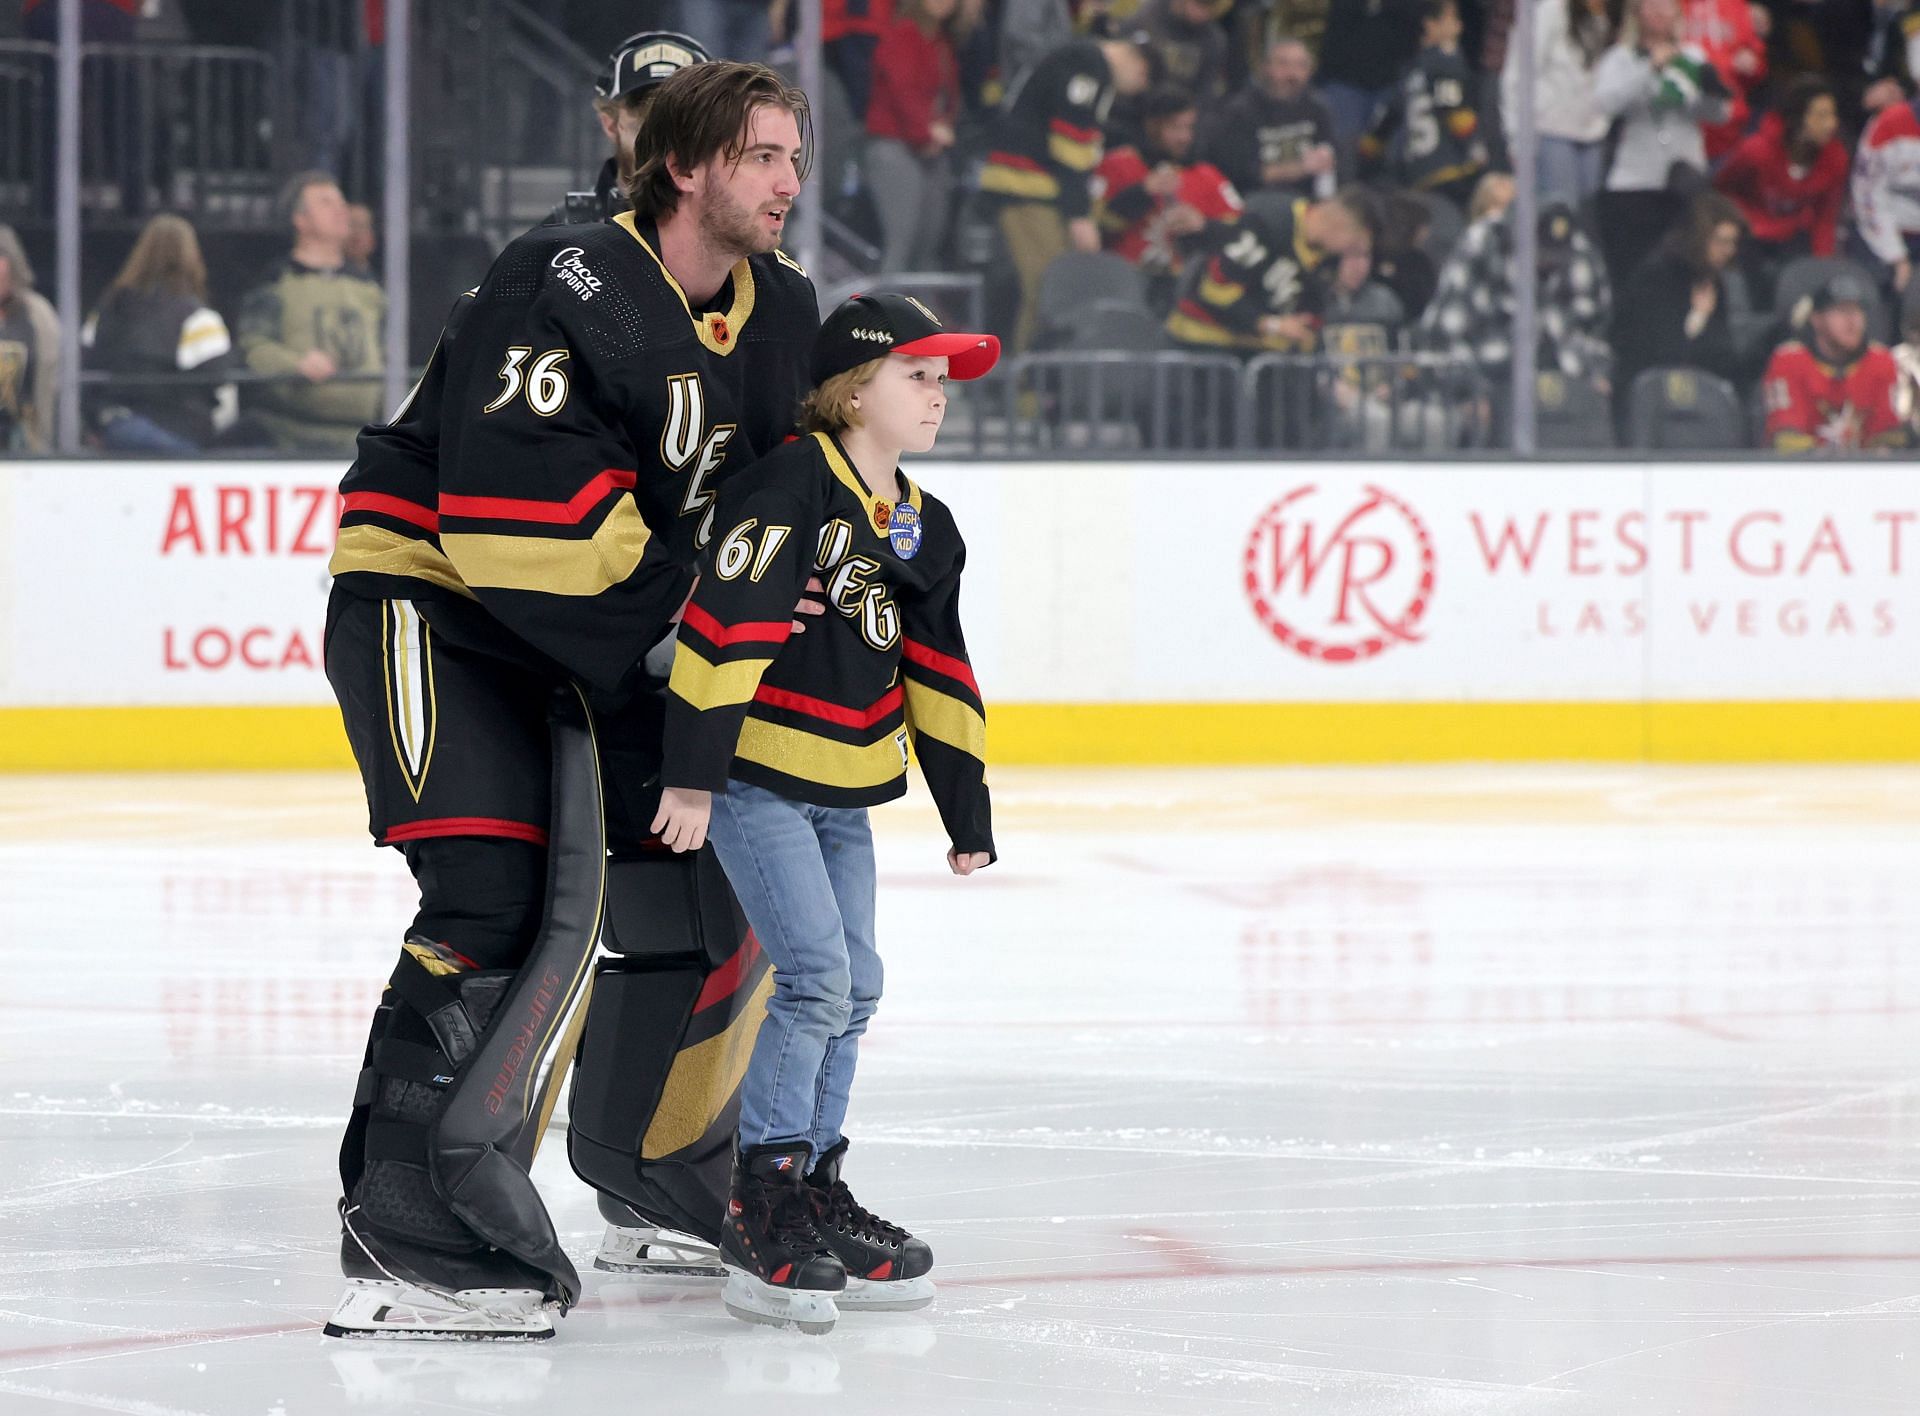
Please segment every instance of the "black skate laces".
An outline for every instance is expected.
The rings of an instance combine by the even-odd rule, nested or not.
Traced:
[[[813,1217],[805,1186],[798,1184],[777,1186],[770,1205],[769,1227],[776,1242],[804,1249],[817,1247],[820,1241],[813,1227]]]
[[[837,1179],[822,1193],[827,1223],[839,1231],[896,1245],[908,1238],[906,1230],[873,1214],[857,1203],[845,1181]]]

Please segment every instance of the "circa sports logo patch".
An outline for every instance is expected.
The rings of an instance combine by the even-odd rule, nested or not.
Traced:
[[[559,281],[579,296],[583,302],[591,300],[602,288],[602,281],[583,261],[584,249],[576,246],[563,249],[554,256],[549,267],[559,272]]]
[[[1435,582],[1435,550],[1429,530],[1408,504],[1375,485],[1362,486],[1359,501],[1338,502],[1311,484],[1294,489],[1270,505],[1252,527],[1243,556],[1243,586],[1256,616],[1279,643],[1307,659],[1327,663],[1350,663],[1374,657],[1399,644],[1420,643],[1419,626],[1431,606]]]

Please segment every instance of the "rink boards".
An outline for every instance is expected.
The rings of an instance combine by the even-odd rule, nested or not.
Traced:
[[[1508,760],[1888,760],[1920,758],[1920,492],[1912,464],[925,463],[912,473],[952,507],[969,543],[963,609],[996,761],[1144,763]],[[319,664],[338,463],[16,463],[0,468],[0,769],[306,767],[347,763],[346,744]]]

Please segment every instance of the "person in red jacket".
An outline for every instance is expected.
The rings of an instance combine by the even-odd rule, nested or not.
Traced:
[[[1746,135],[1750,118],[1749,97],[1767,78],[1768,66],[1765,36],[1757,32],[1749,0],[1682,0],[1681,41],[1700,47],[1728,85],[1731,109],[1724,121],[1703,125],[1707,156],[1716,162]]]
[[[883,229],[883,272],[936,270],[953,192],[952,150],[962,101],[955,42],[958,0],[902,0],[898,17],[881,37],[873,62],[873,92],[865,115],[869,140],[864,168]]]
[[[1204,244],[1210,224],[1219,232],[1239,218],[1243,202],[1233,185],[1215,165],[1192,160],[1198,121],[1198,104],[1192,94],[1165,85],[1144,96],[1140,110],[1144,140],[1140,147],[1121,147],[1106,155],[1095,174],[1096,214],[1105,247],[1141,268],[1152,281],[1169,283],[1183,271],[1190,250]]]
[[[1838,109],[1833,87],[1820,77],[1806,76],[1790,85],[1775,112],[1731,151],[1715,178],[1715,185],[1739,207],[1750,231],[1744,260],[1759,303],[1770,304],[1774,278],[1785,262],[1802,255],[1832,256],[1837,250],[1837,222],[1846,198],[1850,162],[1848,150],[1838,136]]]
[[[1830,278],[1814,295],[1804,342],[1790,339],[1775,351],[1764,376],[1768,445],[1782,453],[1888,451],[1906,446],[1907,437],[1898,406],[1899,368],[1890,350],[1867,339],[1867,308],[1871,295],[1857,277],[1843,273]]]

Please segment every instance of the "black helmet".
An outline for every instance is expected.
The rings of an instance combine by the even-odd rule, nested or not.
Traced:
[[[699,42],[684,33],[659,30],[639,32],[630,36],[614,49],[595,82],[595,93],[603,100],[618,100],[649,89],[686,67],[710,61],[711,57]]]

